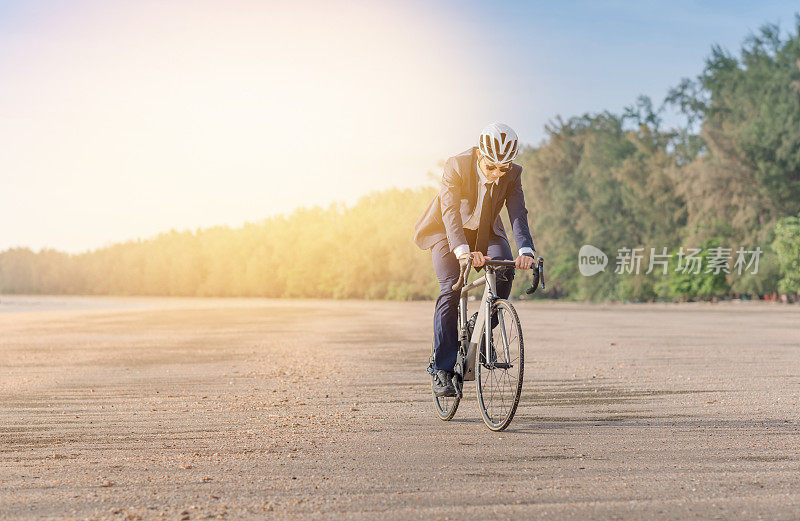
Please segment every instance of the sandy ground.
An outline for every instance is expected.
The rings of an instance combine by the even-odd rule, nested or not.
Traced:
[[[518,303],[526,344],[525,382],[521,406],[508,432],[492,433],[482,425],[471,382],[454,422],[440,422],[433,413],[426,367],[429,350],[432,303],[340,302],[244,300],[33,298],[2,296],[0,300],[0,519],[769,519],[800,518],[800,432],[798,419],[800,380],[800,306],[754,304],[620,305],[598,306],[557,303]]]

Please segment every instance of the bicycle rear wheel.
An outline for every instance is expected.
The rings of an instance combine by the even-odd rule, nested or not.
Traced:
[[[438,397],[432,392],[436,382],[436,377],[433,373],[431,376],[431,387],[435,409],[438,417],[443,421],[450,421],[454,416],[460,402],[460,397]],[[430,364],[431,370],[433,367],[433,359],[434,355],[432,350]]]
[[[517,313],[508,300],[498,299],[492,304],[492,316],[496,316],[496,323],[492,329],[492,342],[488,359],[484,347],[485,341],[481,342],[476,365],[477,397],[478,405],[485,423],[491,430],[500,431],[508,427],[514,417],[520,398],[523,380],[524,360],[524,349],[521,326]]]
[[[449,421],[454,417],[461,399],[458,397],[437,397],[434,393],[433,397],[437,416],[443,421]],[[434,379],[432,382],[432,387],[436,384]]]

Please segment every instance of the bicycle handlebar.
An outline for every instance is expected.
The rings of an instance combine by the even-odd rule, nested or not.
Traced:
[[[460,269],[459,278],[455,284],[451,287],[454,291],[459,290],[463,285],[465,281],[467,273],[471,267],[474,256],[471,253],[467,258],[466,262],[460,265]]]
[[[525,292],[529,295],[535,292],[540,284],[542,289],[545,289],[544,270],[544,260],[540,255],[532,268],[533,271],[531,285]],[[460,268],[459,278],[452,288],[455,291],[461,288],[466,281],[469,270],[472,266],[472,262],[474,258],[472,254],[470,254]],[[483,265],[493,266],[512,267],[516,267],[515,261],[486,259]]]
[[[540,256],[538,259],[537,265],[534,268],[532,276],[531,286],[526,290],[526,294],[530,295],[536,291],[540,282],[542,290],[546,289],[545,281],[544,276],[544,259]]]

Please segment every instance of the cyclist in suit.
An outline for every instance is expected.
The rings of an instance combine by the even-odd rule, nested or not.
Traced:
[[[464,259],[471,253],[474,257],[473,266],[482,267],[485,259],[512,260],[513,256],[499,213],[505,204],[519,253],[514,262],[517,268],[528,269],[534,264],[535,249],[527,220],[527,214],[521,182],[521,166],[512,162],[518,152],[519,147],[517,134],[505,124],[493,123],[482,130],[477,145],[449,159],[445,163],[441,189],[415,225],[414,241],[422,249],[430,249],[434,268],[440,287],[434,313],[434,368],[436,372],[434,391],[438,396],[455,396],[455,389],[452,382],[453,370],[459,346],[457,309],[460,291],[451,289],[459,278],[459,260]],[[512,286],[514,269],[498,270],[497,293],[500,298],[507,298]]]

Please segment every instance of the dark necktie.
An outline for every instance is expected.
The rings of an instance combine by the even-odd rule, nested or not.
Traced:
[[[491,214],[492,200],[492,184],[487,183],[480,214],[480,219],[478,229],[476,236],[475,251],[479,251],[486,254],[488,246],[488,241],[493,222]]]

